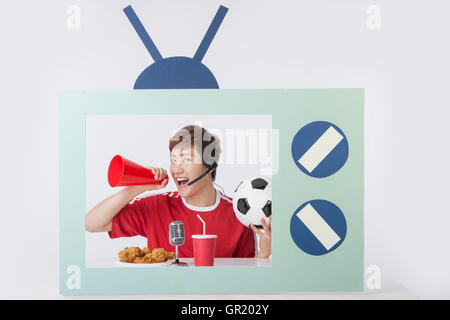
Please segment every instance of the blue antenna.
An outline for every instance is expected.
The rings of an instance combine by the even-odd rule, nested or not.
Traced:
[[[197,50],[194,56],[194,59],[200,62],[201,62],[217,32],[228,10],[229,9],[223,6],[220,6],[204,37]]]
[[[132,25],[143,43],[152,57],[155,62],[163,59],[161,55],[156,46],[138,17],[132,7],[130,5],[123,9],[123,10]]]
[[[163,58],[153,41],[130,5],[123,9],[123,10],[139,37],[154,60],[154,63],[147,67],[138,77],[135,82],[134,89],[168,89],[219,88],[218,84],[213,74],[206,66],[201,63],[223,20],[228,10],[225,6],[220,6],[196,52],[193,58],[180,56],[176,57]]]

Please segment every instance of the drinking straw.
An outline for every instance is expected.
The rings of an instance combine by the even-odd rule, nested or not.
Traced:
[[[206,226],[205,221],[201,218],[199,214],[197,214],[197,216],[201,221],[203,224],[203,235],[207,234],[206,233],[205,230],[206,232]]]

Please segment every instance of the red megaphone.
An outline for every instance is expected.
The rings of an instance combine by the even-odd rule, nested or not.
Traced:
[[[164,180],[168,180],[168,175],[163,179],[155,180],[155,176],[151,170],[120,156],[121,155],[116,155],[111,161],[109,165],[108,172],[108,182],[111,187],[125,186],[140,185],[157,184],[161,184]]]

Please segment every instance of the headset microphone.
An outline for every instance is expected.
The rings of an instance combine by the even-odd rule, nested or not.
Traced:
[[[189,186],[201,179],[205,176],[211,171],[215,169],[217,166],[217,165],[215,162],[212,166],[211,165],[207,171],[206,171],[201,175],[195,179],[191,181],[187,184]]]
[[[211,171],[216,169],[217,167],[217,163],[215,157],[215,151],[216,146],[215,142],[215,138],[213,135],[211,138],[211,143],[209,144],[214,144],[210,156],[206,159],[205,160],[206,165],[208,169],[201,175],[195,179],[191,181],[187,184],[189,186],[198,181],[208,174]]]

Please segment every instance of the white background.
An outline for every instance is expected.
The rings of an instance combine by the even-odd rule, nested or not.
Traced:
[[[218,136],[222,152],[219,159],[215,182],[222,188],[226,195],[233,197],[233,193],[239,183],[244,179],[250,179],[257,176],[263,177],[271,181],[271,176],[264,175],[271,169],[271,147],[272,119],[271,115],[181,115],[88,115],[86,121],[86,212],[92,208],[101,201],[121,189],[108,186],[107,175],[109,162],[117,154],[137,163],[146,166],[162,167],[166,169],[170,176],[169,140],[177,130],[189,124],[196,124],[205,128],[210,132]],[[130,238],[119,238],[110,240],[107,233],[86,233],[85,240],[85,249],[86,267],[115,267],[114,262],[119,251],[128,246],[147,247],[147,239],[139,236]],[[258,135],[256,143],[250,143],[248,138],[242,137],[242,143],[231,137],[240,130],[250,129]],[[252,149],[257,149],[257,156],[254,162],[250,163],[249,151],[245,152],[242,159],[237,159],[238,145]],[[177,190],[172,177],[165,189],[144,193],[140,197],[151,194]],[[259,134],[265,135],[260,138]]]
[[[365,87],[365,242],[366,264],[377,264],[385,277],[389,276],[423,298],[450,298],[450,267],[448,227],[450,221],[448,205],[450,152],[448,146],[450,47],[448,40],[450,2],[443,0],[387,0],[229,1],[198,0],[144,1],[85,1],[18,1],[4,2],[0,14],[1,45],[0,74],[2,116],[0,122],[2,183],[0,188],[2,199],[0,240],[2,244],[0,272],[0,298],[59,298],[58,231],[58,132],[57,92],[62,89],[131,89],[137,76],[152,61],[121,9],[131,3],[164,56],[193,55],[220,3],[231,8],[203,61],[215,75],[221,88],[270,88]],[[70,3],[81,7],[81,30],[68,30],[66,8]],[[374,4],[381,8],[381,30],[367,29],[367,7]]]

